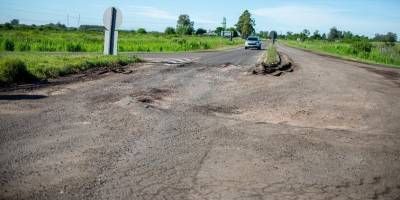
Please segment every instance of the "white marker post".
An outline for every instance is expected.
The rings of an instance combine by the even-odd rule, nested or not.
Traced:
[[[118,29],[122,23],[122,14],[120,10],[114,7],[109,7],[105,12],[103,18],[104,27],[106,28],[105,32],[104,45],[104,55],[117,55],[118,51],[118,31],[116,31],[117,27]]]

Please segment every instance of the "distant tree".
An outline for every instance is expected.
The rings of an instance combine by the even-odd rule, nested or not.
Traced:
[[[260,31],[259,35],[258,33],[259,37],[264,38],[268,38],[269,36],[269,32],[267,31]]]
[[[393,42],[393,43],[397,41],[397,35],[395,33],[389,32],[386,34],[386,37],[388,42]]]
[[[66,25],[59,22],[57,22],[57,24],[55,26],[56,28],[61,29],[66,29],[67,28]]]
[[[375,41],[384,42],[389,45],[394,45],[397,40],[397,35],[395,33],[389,32],[386,34],[375,34],[375,37],[372,39]]]
[[[11,23],[6,23],[5,22],[4,27],[9,30],[13,29],[13,25],[12,27]]]
[[[355,36],[351,31],[343,31],[342,34],[342,38],[344,42],[346,42],[351,43],[355,41],[359,41],[360,40],[356,37]]]
[[[325,33],[323,33],[321,37],[322,40],[326,40],[327,38],[327,37]]]
[[[330,40],[334,40],[341,39],[342,37],[342,32],[337,29],[336,27],[332,27],[330,30],[329,34],[328,35],[328,39]]]
[[[302,32],[302,33],[307,39],[310,35],[310,31],[308,29],[304,29]]]
[[[222,27],[217,27],[215,31],[216,34],[220,36],[221,36],[222,32],[223,30],[224,32],[224,28]]]
[[[184,15],[180,15],[177,22],[176,32],[179,34],[184,35],[189,35],[193,34],[194,30],[194,22],[192,21],[190,21],[190,19],[189,15],[183,14]]]
[[[172,27],[168,27],[166,28],[164,33],[169,35],[174,34],[176,34],[175,29]]]
[[[103,31],[104,29],[104,27],[103,26],[95,25],[80,25],[79,28],[79,30],[90,31]]]
[[[198,35],[202,35],[208,32],[206,31],[208,30],[206,30],[202,28],[199,28],[197,29],[195,34]]]
[[[136,32],[140,34],[145,34],[148,32],[143,28],[139,28],[139,30],[138,28]]]
[[[233,33],[233,37],[238,37],[239,35],[237,31],[234,27],[231,27],[227,29],[227,31],[231,31]]]
[[[311,39],[317,40],[321,40],[322,38],[322,37],[318,30],[315,30],[312,36],[311,35]]]
[[[251,13],[247,10],[246,9],[240,17],[236,25],[236,30],[240,33],[242,38],[246,38],[255,32],[255,20],[251,17]]]
[[[19,25],[19,20],[17,19],[12,19],[10,22],[10,24],[14,26]]]
[[[293,34],[293,32],[289,31],[286,33],[286,39],[292,40],[296,39]]]

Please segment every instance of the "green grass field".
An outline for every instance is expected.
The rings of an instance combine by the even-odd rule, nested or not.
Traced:
[[[400,67],[400,46],[397,42],[394,46],[389,46],[382,43],[377,42],[371,43],[372,45],[370,52],[360,51],[355,49],[354,45],[347,43],[340,42],[320,41],[315,40],[313,41],[303,41],[285,40],[279,41],[289,46],[302,48],[311,50],[316,52],[325,53],[336,56],[348,59],[370,63],[382,64],[394,67]]]
[[[137,57],[129,55],[109,56],[105,56],[98,53],[54,53],[32,52],[0,52],[0,83],[10,83],[22,80],[24,81],[28,79],[42,80],[79,72],[87,69],[99,67],[107,67],[122,66],[140,61]]]
[[[11,50],[11,45],[14,51],[66,52],[103,52],[103,41],[104,37],[103,32],[91,31],[73,31],[51,30],[16,30],[6,30],[0,30],[0,51]],[[142,34],[119,31],[119,51],[124,52],[168,52],[187,51],[206,50],[238,45],[243,43],[243,40],[236,38],[232,42],[225,38],[204,36],[189,36],[157,34]]]

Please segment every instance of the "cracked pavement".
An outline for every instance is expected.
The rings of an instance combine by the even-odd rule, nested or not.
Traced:
[[[262,51],[246,51],[242,48],[215,52],[167,54],[141,54],[149,62],[132,65],[133,74],[109,73],[97,79],[82,81],[30,90],[20,90],[0,93],[0,186],[0,199],[184,199],[280,199],[400,199],[400,193],[400,77],[400,71],[326,57],[279,45],[278,50],[290,56],[295,63],[295,71],[278,77],[249,74]]]

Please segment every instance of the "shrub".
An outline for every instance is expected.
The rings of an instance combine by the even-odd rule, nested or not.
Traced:
[[[8,39],[7,38],[4,42],[4,49],[7,51],[14,51],[15,47],[15,45],[13,41]]]
[[[24,62],[18,59],[4,59],[0,64],[0,82],[6,83],[17,82],[28,81],[33,79],[32,75],[28,72],[26,66]]]
[[[167,27],[165,30],[165,34],[171,35],[176,33],[174,28],[172,27]]]
[[[208,30],[206,30],[202,28],[199,28],[197,29],[195,34],[198,35],[202,35],[208,32],[206,31]]]
[[[370,42],[363,40],[361,41],[357,41],[352,43],[351,46],[353,50],[354,55],[355,54],[362,53],[370,53],[372,49],[372,44]]]
[[[141,34],[145,34],[148,32],[143,28],[139,28],[137,31],[137,33]]]

